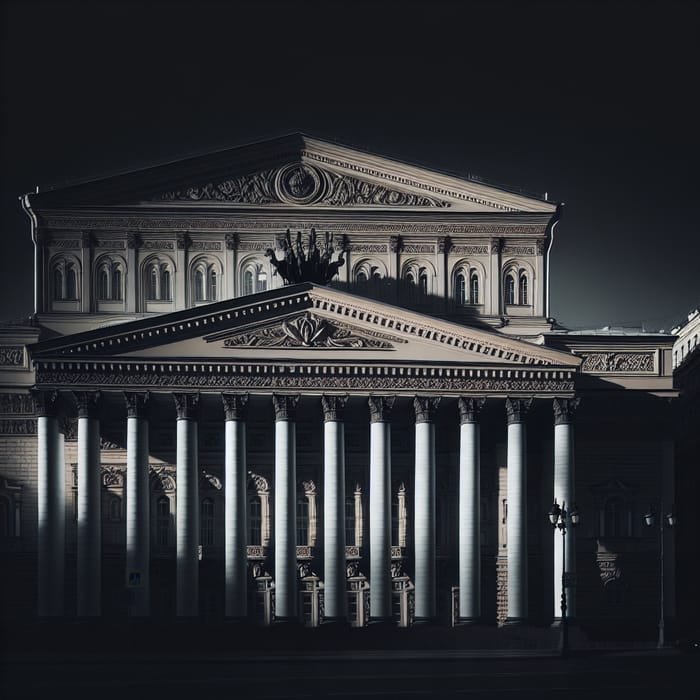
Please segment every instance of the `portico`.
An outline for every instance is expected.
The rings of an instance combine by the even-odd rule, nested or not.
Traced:
[[[554,432],[554,406],[573,399],[578,358],[379,304],[327,288],[306,284],[52,341],[33,347],[38,392],[47,407],[53,396],[65,397],[64,406],[77,404],[84,427],[78,431],[78,504],[100,483],[99,419],[108,415],[112,431],[126,435],[126,587],[138,575],[130,615],[149,615],[148,523],[154,521],[149,470],[166,455],[148,436],[167,429],[163,419],[170,414],[174,429],[176,577],[176,616],[186,620],[200,615],[200,558],[207,549],[201,487],[204,466],[218,470],[224,517],[212,523],[223,530],[221,581],[227,619],[241,619],[251,614],[250,549],[261,548],[257,573],[274,583],[275,620],[298,620],[304,606],[299,579],[314,578],[321,583],[327,620],[347,620],[350,573],[366,576],[370,619],[385,622],[394,619],[392,584],[398,573],[409,578],[414,589],[416,622],[436,622],[439,608],[438,565],[438,492],[442,475],[453,471],[459,483],[458,507],[447,526],[460,534],[452,555],[457,572],[451,584],[459,586],[459,617],[472,622],[481,616],[480,419],[485,405],[490,412],[489,421],[507,432],[509,526],[508,535],[508,619],[513,622],[527,620],[527,530],[525,522],[527,408],[534,402],[549,407],[550,423]],[[77,550],[79,594],[86,615],[100,615],[99,554],[88,526]],[[269,547],[251,539],[252,507],[245,496],[250,471],[263,467],[271,486],[269,524],[273,533]],[[51,417],[37,427],[47,472],[63,459]],[[366,521],[359,515],[367,548],[345,540],[356,533],[358,509],[353,504],[350,529],[347,496],[353,478],[365,498]],[[65,579],[55,556],[59,540],[40,547],[39,560],[57,586]],[[223,433],[223,457],[214,459],[202,443],[203,421],[209,434]],[[557,447],[557,484],[574,468],[572,452]],[[455,437],[459,445],[454,465],[436,442]],[[47,511],[55,508],[56,493],[40,487],[39,500]],[[405,509],[408,531],[399,536],[396,507]],[[357,435],[370,436],[365,454],[348,442]],[[396,478],[403,480],[404,505],[395,501]],[[323,436],[321,450],[309,451],[315,432]],[[313,504],[314,541],[311,545],[309,504]],[[436,414],[441,411],[440,434],[436,436]],[[431,362],[420,361],[429,345]],[[250,421],[266,430],[251,432]],[[402,436],[413,434],[412,449]],[[315,483],[303,481],[310,472]]]

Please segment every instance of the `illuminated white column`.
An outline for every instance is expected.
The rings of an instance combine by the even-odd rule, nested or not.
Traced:
[[[64,443],[63,436],[59,431],[56,413],[57,391],[35,391],[34,395],[37,416],[38,464],[38,618],[60,617],[64,615],[65,545],[65,468],[63,452]]]
[[[100,435],[98,409],[99,392],[77,392],[75,395],[78,406],[77,535],[77,606],[76,610],[78,618],[91,618],[100,616],[101,612],[101,488]]]
[[[177,414],[176,482],[176,617],[193,619],[199,617],[199,560],[198,556],[199,534],[199,479],[198,456],[198,423],[199,393],[175,393],[174,397]]]
[[[554,499],[560,505],[565,504],[567,512],[571,512],[575,499],[574,440],[573,415],[579,403],[579,399],[555,398],[553,404],[555,422],[554,429]],[[561,620],[562,564],[563,539],[560,531],[554,527],[553,537],[554,545],[554,558],[553,579],[554,583],[553,614],[555,620]],[[571,580],[575,579],[576,566],[575,529],[568,520],[566,535],[566,563],[565,570]],[[575,586],[566,585],[567,618],[574,618],[576,614],[576,605]]]
[[[126,584],[129,596],[128,613],[130,617],[143,618],[150,616],[150,557],[149,484],[149,426],[146,412],[148,393],[130,393],[124,394],[127,408],[127,468],[126,491]]]
[[[296,557],[296,433],[295,429],[296,411],[299,395],[272,394],[275,413],[275,509],[274,517],[275,529],[274,547],[275,551],[275,618],[281,622],[298,622],[298,607],[297,603],[298,591]]]
[[[390,621],[392,617],[391,596],[391,461],[390,414],[395,400],[394,396],[369,396],[370,416],[370,591],[370,614],[373,621]]]
[[[435,495],[436,483],[435,432],[434,417],[440,402],[440,397],[418,397],[414,397],[415,423],[415,507],[414,530],[415,554],[415,623],[434,622],[436,615],[436,552],[435,529],[436,506]]]
[[[508,607],[507,624],[516,624],[526,622],[528,615],[528,561],[526,435],[525,417],[531,406],[532,399],[513,399],[507,398],[506,403],[508,422],[507,466],[507,545]]]
[[[477,622],[481,616],[481,547],[480,524],[480,436],[479,415],[485,403],[484,398],[459,398],[460,424],[459,514],[459,617],[461,622],[468,623]]]
[[[224,476],[225,502],[225,543],[224,562],[225,584],[224,588],[225,600],[225,616],[230,619],[241,620],[247,618],[247,559],[246,502],[247,469],[246,456],[246,418],[248,394],[222,394],[225,414],[225,453]]]
[[[322,395],[322,404],[324,419],[324,609],[326,621],[347,621],[347,593],[345,547],[345,464],[344,441],[344,411],[348,395],[338,396]]]

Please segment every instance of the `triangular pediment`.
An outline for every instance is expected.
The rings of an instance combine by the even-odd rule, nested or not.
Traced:
[[[283,363],[294,366],[355,364],[367,368],[374,364],[399,368],[422,367],[496,370],[500,371],[557,368],[575,371],[581,361],[576,356],[488,331],[464,326],[333,289],[306,283],[132,322],[47,341],[29,347],[34,362],[49,365],[58,362],[91,363],[104,366],[106,362],[193,365],[204,363]]]
[[[77,204],[136,204],[154,207],[185,207],[193,205],[217,207],[270,208],[305,207],[320,208],[444,210],[475,213],[516,212],[554,213],[556,205],[541,198],[507,190],[473,178],[449,175],[299,134],[230,149],[131,173],[28,195],[35,208]]]

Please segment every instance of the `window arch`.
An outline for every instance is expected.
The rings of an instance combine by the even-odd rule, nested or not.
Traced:
[[[461,272],[457,274],[455,284],[455,300],[458,306],[462,306],[466,304],[467,297],[466,294],[466,279],[464,274],[465,273]]]
[[[482,290],[484,286],[485,275],[485,271],[482,265],[478,262],[465,259],[457,262],[452,271],[453,293],[454,302],[456,306],[479,305],[483,303],[482,294]]]
[[[260,496],[256,494],[250,497],[248,501],[248,544],[253,545],[262,545],[262,508]]]
[[[387,271],[385,266],[380,260],[372,259],[365,259],[360,261],[354,266],[352,277],[355,282],[359,285],[363,285],[371,289],[375,289],[380,287],[383,281],[387,276]]]
[[[435,278],[435,271],[432,265],[428,261],[421,259],[413,259],[405,262],[402,267],[402,278],[405,282],[407,294],[410,300],[423,300],[426,296],[432,292],[432,282]]]
[[[95,296],[98,301],[121,301],[124,297],[122,285],[123,277],[123,271],[125,264],[123,260],[117,258],[104,256],[96,262],[96,285]]]
[[[166,495],[162,495],[157,499],[156,506],[156,541],[159,546],[168,546],[169,542],[170,514],[170,500]]]
[[[144,297],[145,301],[172,301],[172,272],[174,269],[172,262],[166,258],[156,257],[148,259],[144,266],[143,281]]]
[[[267,291],[269,284],[269,279],[267,263],[265,263],[256,258],[245,261],[241,268],[241,295],[244,296]],[[211,278],[208,283],[211,285]]]
[[[54,301],[77,301],[80,297],[80,269],[79,262],[74,258],[66,255],[62,255],[55,258],[51,264],[51,272],[52,286],[51,284],[52,297]]]
[[[470,305],[478,305],[480,302],[479,278],[477,272],[472,270],[470,277]]]
[[[218,261],[205,258],[197,258],[193,263],[191,269],[191,276],[192,298],[195,303],[208,302],[214,302],[220,297],[220,293],[218,289],[218,283],[221,278],[220,271],[220,265]]]
[[[306,496],[299,496],[297,499],[297,504],[296,523],[297,545],[301,546],[310,544],[310,524],[309,501]]]

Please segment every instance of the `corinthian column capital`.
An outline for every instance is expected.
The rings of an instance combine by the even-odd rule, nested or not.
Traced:
[[[224,406],[225,418],[226,421],[237,420],[245,420],[247,416],[248,400],[248,394],[240,394],[226,393],[222,395],[222,401]]]
[[[322,397],[322,407],[324,415],[324,422],[329,422],[333,421],[338,422],[343,421],[344,418],[345,406],[349,397],[347,394],[343,395],[328,395],[324,394]]]
[[[368,401],[370,412],[370,419],[372,423],[381,422],[388,422],[390,419],[391,411],[395,401],[395,396],[369,396]]]
[[[414,399],[415,423],[432,423],[440,403],[440,397],[415,396]]]
[[[147,417],[147,412],[149,396],[149,392],[124,392],[124,396],[127,409],[127,418],[136,418]]]
[[[553,406],[555,421],[555,425],[569,424],[573,422],[573,416],[580,402],[580,398],[558,398],[558,397],[553,400]]]
[[[276,421],[296,421],[296,409],[300,398],[299,394],[292,395],[286,394],[274,394],[272,395]]]
[[[460,424],[470,423],[474,423],[478,422],[480,414],[485,404],[486,400],[485,398],[474,398],[460,397],[458,403],[460,418]]]
[[[184,392],[182,393],[174,393],[173,396],[176,406],[177,420],[197,420],[199,412],[199,393],[189,392]]]
[[[83,391],[81,392],[73,392],[78,406],[78,414],[79,418],[98,418],[98,404],[100,396],[100,391]]]
[[[509,424],[516,423],[520,423],[524,422],[527,415],[531,408],[533,402],[532,398],[523,399],[519,398],[509,398],[506,399],[506,407],[508,422]]]

